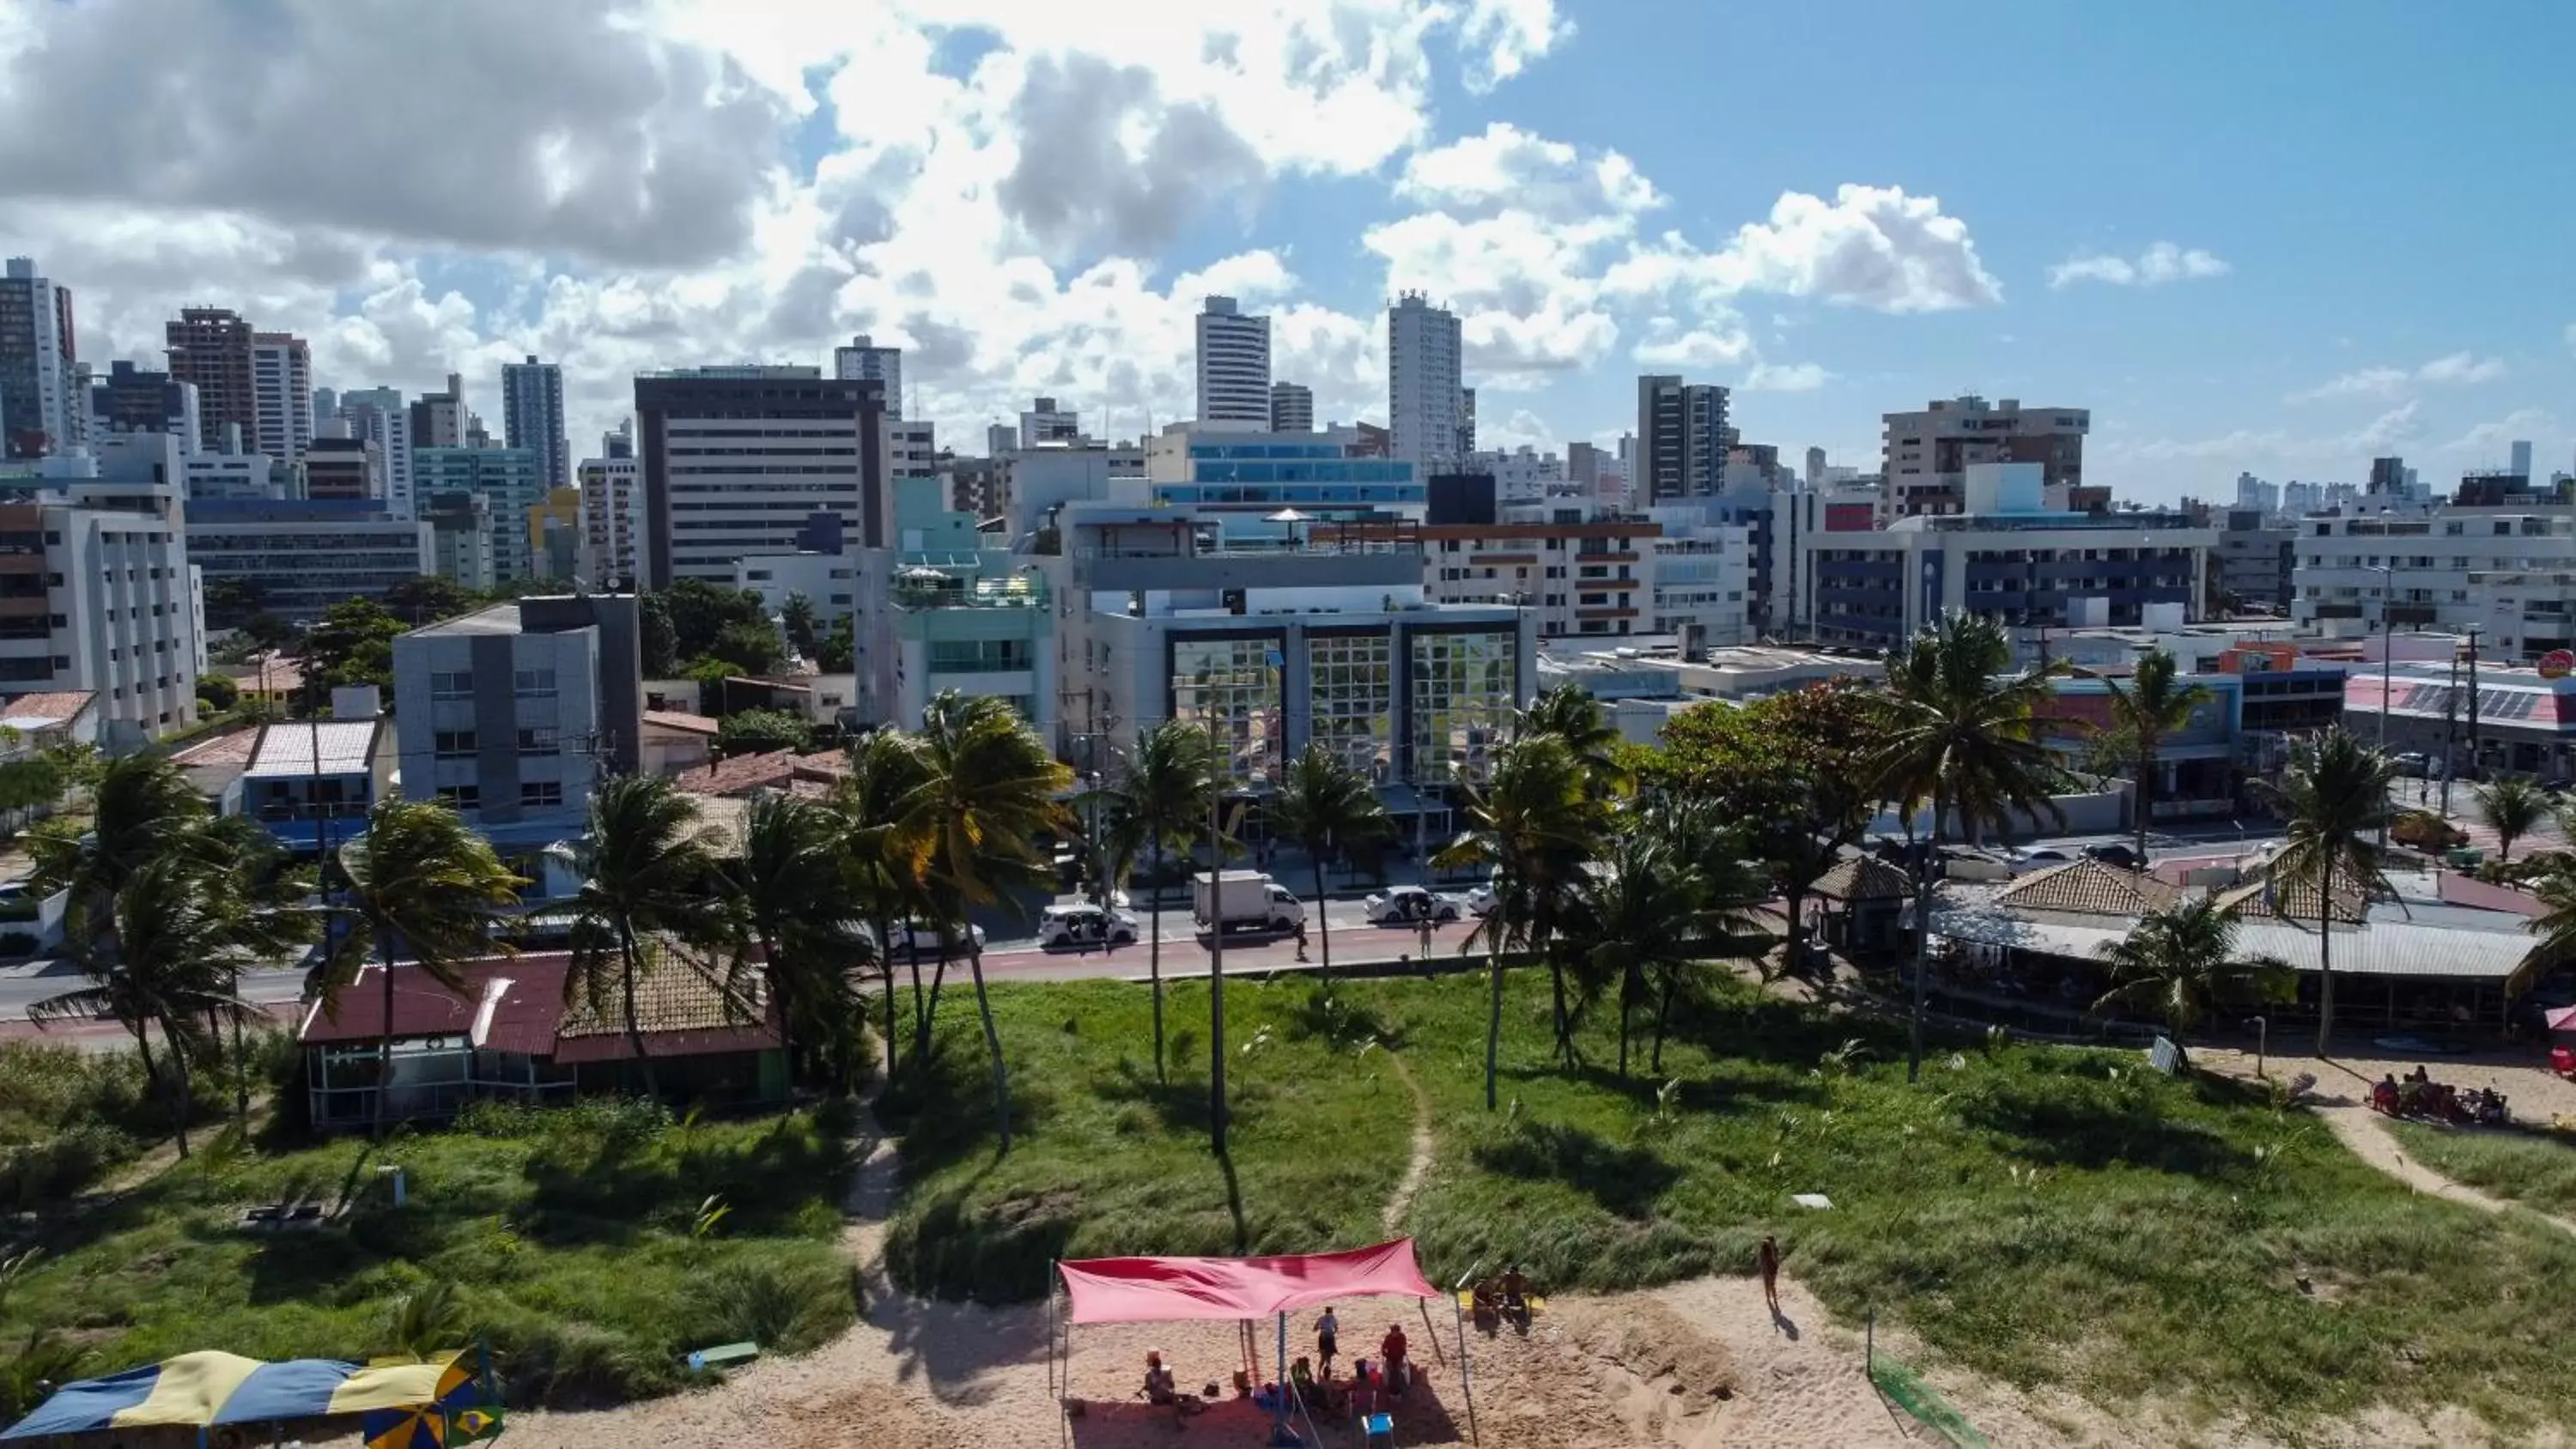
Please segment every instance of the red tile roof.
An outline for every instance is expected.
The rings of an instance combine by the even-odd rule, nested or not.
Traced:
[[[691,769],[673,777],[673,783],[684,792],[713,796],[736,796],[762,789],[785,789],[798,780],[828,783],[848,773],[847,757],[838,751],[820,751],[803,755],[783,750],[713,761],[703,770]]]
[[[197,740],[174,752],[171,758],[174,764],[189,768],[226,764],[247,766],[251,759],[259,736],[259,726],[246,726]]]
[[[554,952],[466,961],[456,967],[464,992],[449,991],[414,965],[394,967],[393,1034],[399,1040],[461,1035],[480,1050],[521,1054],[567,1063],[617,1059],[632,1054],[624,1033],[623,1003],[612,998],[595,1011],[587,1001],[567,1001],[571,954]],[[781,1041],[774,1005],[759,997],[730,1007],[710,973],[673,957],[659,962],[643,980],[638,1014],[648,1056],[666,1058],[775,1048]],[[298,1036],[305,1046],[373,1044],[384,1037],[383,967],[370,964],[340,997],[336,1015],[313,1006]],[[746,1006],[764,1019],[744,1021]]]
[[[714,736],[720,732],[720,722],[713,718],[699,714],[680,711],[658,710],[645,710],[641,716],[645,725],[691,734]]]
[[[84,691],[51,691],[23,695],[0,704],[0,717],[12,720],[45,720],[57,725],[68,725],[94,704],[95,692]]]

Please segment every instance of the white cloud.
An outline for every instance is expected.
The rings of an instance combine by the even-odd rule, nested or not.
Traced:
[[[1754,344],[1750,336],[1740,330],[1701,327],[1683,331],[1666,319],[1656,319],[1647,336],[1632,352],[1633,359],[1643,366],[1702,370],[1730,367],[1753,355]]]
[[[2344,373],[2316,386],[2289,394],[2286,401],[2295,403],[2348,397],[2395,398],[2412,391],[2417,385],[2468,386],[2492,381],[2507,375],[2508,365],[2500,358],[2482,357],[2463,351],[2437,358],[2412,369],[2380,365]]]
[[[1662,205],[1665,200],[1627,158],[1614,151],[1597,152],[1587,163],[1574,147],[1497,120],[1482,133],[1412,154],[1396,182],[1397,197],[1453,213],[1486,213],[1515,210],[1561,219],[1637,213]]]
[[[2437,450],[2445,454],[2461,455],[2470,464],[2500,464],[2506,460],[2510,442],[2554,438],[2559,430],[2555,416],[2544,409],[2525,408],[2516,410],[2504,417],[2474,425],[2458,437],[2440,445]]]
[[[1793,392],[1812,391],[1821,388],[1833,375],[1816,363],[1775,364],[1759,363],[1752,368],[1743,385],[1746,391]]]
[[[1839,187],[1832,203],[1806,193],[1783,193],[1766,221],[1746,225],[1719,251],[1697,259],[1697,275],[1722,292],[1766,291],[1905,313],[1995,304],[2003,299],[2000,284],[1983,268],[1965,223],[1942,212],[1938,198],[1909,196],[1902,188],[1846,184]]]
[[[2505,376],[2507,365],[2499,358],[2478,358],[2463,350],[2427,363],[2417,370],[2417,378],[2428,383],[2459,385],[2470,385],[2489,381]]]
[[[2156,286],[2178,281],[2211,278],[2228,274],[2230,265],[2209,251],[2157,241],[2134,259],[2108,254],[2080,254],[2049,269],[2049,286],[2055,290],[2087,281],[2122,286]]]

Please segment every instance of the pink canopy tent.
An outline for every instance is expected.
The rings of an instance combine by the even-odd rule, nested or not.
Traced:
[[[2543,1018],[2547,1030],[2576,1032],[2576,1004],[2548,1011]]]

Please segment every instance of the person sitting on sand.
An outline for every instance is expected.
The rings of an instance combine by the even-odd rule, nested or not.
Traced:
[[[2430,1081],[2429,1074],[2424,1065],[2418,1064],[2408,1079],[2417,1083],[2426,1083]]]
[[[1167,1367],[1160,1350],[1148,1350],[1144,1394],[1151,1405],[1172,1407],[1176,1426],[1186,1414],[1204,1411],[1205,1405],[1195,1397],[1179,1394],[1173,1372]]]
[[[1337,1402],[1351,1415],[1363,1417],[1374,1410],[1375,1392],[1368,1359],[1361,1358],[1354,1361],[1351,1381],[1346,1387],[1337,1391]]]
[[[2395,1115],[2400,1107],[2401,1089],[2393,1074],[2385,1074],[2381,1083],[2375,1085],[2372,1090],[2371,1107],[2385,1114]]]
[[[1527,1309],[1527,1280],[1515,1262],[1507,1266],[1500,1283],[1502,1305],[1506,1311],[1516,1316],[1525,1316]]]
[[[1501,1302],[1500,1291],[1492,1278],[1480,1278],[1474,1283],[1472,1301],[1473,1313],[1480,1323],[1494,1316],[1499,1312]]]
[[[1383,1362],[1383,1377],[1387,1392],[1392,1396],[1400,1396],[1409,1383],[1409,1365],[1407,1359],[1407,1340],[1400,1324],[1391,1324],[1380,1345]]]

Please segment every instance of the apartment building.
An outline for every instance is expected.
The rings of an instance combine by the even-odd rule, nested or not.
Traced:
[[[1271,421],[1271,342],[1269,317],[1242,313],[1234,297],[1209,295],[1196,319],[1197,418],[1204,422],[1239,422],[1268,427]]]
[[[251,342],[253,405],[257,423],[253,447],[292,462],[302,461],[316,434],[309,348],[305,340],[288,333],[253,332]]]
[[[375,443],[365,438],[328,436],[314,439],[304,459],[305,494],[309,499],[385,499],[384,460]]]
[[[93,437],[132,432],[164,432],[179,437],[183,454],[197,452],[202,445],[198,395],[193,385],[173,378],[168,372],[142,370],[127,360],[112,361],[107,377],[93,380],[87,401]]]
[[[856,592],[854,673],[858,716],[864,723],[916,724],[929,700],[948,690],[1005,699],[1046,738],[1055,739],[1060,699],[1053,637],[1056,620],[1048,578],[1041,570],[991,542],[975,512],[949,508],[937,479],[904,479],[893,484],[896,546],[838,558],[830,583],[836,599]],[[836,615],[853,612],[845,607],[829,606]]]
[[[1390,454],[1395,459],[1410,463],[1424,473],[1447,470],[1474,448],[1462,381],[1463,348],[1458,318],[1448,308],[1433,306],[1421,292],[1404,292],[1388,310]]]
[[[1639,505],[1682,501],[1710,496],[1722,488],[1728,451],[1736,439],[1729,421],[1729,391],[1723,386],[1685,383],[1678,375],[1642,375],[1638,381],[1638,419],[1634,462],[1628,478],[1632,496]]]
[[[750,366],[685,369],[637,376],[635,390],[645,521],[639,561],[645,585],[662,588],[682,577],[727,582],[736,559],[753,554],[790,553],[809,546],[835,552],[846,538],[869,548],[886,546],[887,517],[884,385],[866,380],[824,379],[814,367]]]
[[[15,256],[0,267],[0,458],[32,458],[75,447],[86,441],[89,429],[88,400],[80,386],[72,292],[37,273],[33,259]]]
[[[1966,469],[1985,464],[2021,463],[2039,466],[2045,501],[2059,510],[2085,511],[2090,498],[2076,495],[2082,484],[2082,445],[2089,428],[2089,410],[2063,407],[2027,407],[2012,397],[1991,403],[1973,394],[1949,400],[1933,400],[1924,409],[1883,414],[1883,518],[1960,513],[1967,507],[1964,485]]]
[[[834,349],[834,378],[847,381],[873,381],[881,384],[885,401],[885,415],[890,422],[903,417],[902,348],[890,346],[875,346],[869,334],[857,334],[849,346]]]
[[[508,448],[528,450],[536,455],[546,493],[574,485],[570,461],[560,364],[541,361],[536,355],[526,355],[523,362],[502,366],[504,439]]]
[[[534,450],[523,448],[461,447],[420,447],[413,454],[414,486],[423,499],[443,494],[480,493],[488,500],[492,532],[491,554],[495,583],[503,584],[540,577],[530,537],[530,514],[547,500],[542,461]]]
[[[272,447],[262,439],[254,380],[253,332],[248,322],[229,309],[190,306],[164,328],[171,378],[194,386],[199,402],[200,447],[208,452],[226,449],[229,430],[238,429],[236,448],[282,456],[284,440]]]
[[[1312,390],[1304,385],[1284,381],[1271,384],[1268,423],[1273,432],[1306,432],[1314,429],[1314,408]]]
[[[1404,459],[1361,456],[1356,452],[1357,434],[1344,430],[1290,436],[1236,426],[1174,423],[1145,442],[1144,469],[1153,499],[1173,506],[1267,515],[1290,511],[1321,517],[1353,517],[1368,514],[1420,516],[1428,495],[1416,465]]]
[[[2286,613],[2293,601],[2297,527],[2287,522],[2271,522],[2271,515],[2258,506],[2214,510],[2212,522],[2217,529],[2217,546],[2213,555],[2219,591],[2233,598],[2240,610],[2258,606]]]
[[[632,588],[638,572],[638,542],[643,529],[641,462],[630,454],[623,456],[608,456],[584,460],[577,471],[582,498],[584,555],[581,573],[593,584],[603,588]]]
[[[2330,637],[2356,637],[2392,630],[2484,631],[2487,655],[2499,661],[2529,661],[2558,648],[2576,647],[2576,505],[2541,501],[2548,494],[2488,487],[2478,478],[2463,491],[2495,502],[2438,504],[2425,513],[2371,512],[2310,515],[2297,521],[2291,614],[2296,621]]]
[[[432,572],[429,524],[392,515],[380,499],[313,500],[266,497],[200,497],[187,502],[185,526],[189,558],[208,588],[231,580],[253,593],[262,610],[299,623],[317,621],[331,605],[355,598],[379,598],[394,587]]]

